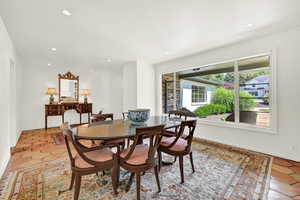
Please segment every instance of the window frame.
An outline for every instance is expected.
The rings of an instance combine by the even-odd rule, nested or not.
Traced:
[[[192,95],[191,98],[191,104],[193,105],[202,104],[207,102],[207,95],[206,91],[207,93],[206,87],[197,85],[192,85],[192,86],[191,90],[192,88],[191,95]],[[197,87],[199,92],[200,92],[199,87],[200,88],[204,90],[203,93],[203,101],[195,101],[194,103],[193,98],[193,94],[194,90],[193,87]],[[200,97],[200,93],[198,95],[199,99]]]
[[[175,73],[190,69],[208,67],[208,66],[221,64],[229,62],[234,62],[234,75],[235,79],[234,84],[236,94],[235,97],[235,102],[239,101],[239,78],[238,65],[238,61],[257,57],[266,56],[270,56],[270,80],[269,78],[270,86],[269,92],[270,96],[270,103],[269,103],[271,111],[270,114],[270,126],[266,127],[255,125],[248,124],[239,122],[239,116],[239,112],[235,112],[235,119],[238,119],[234,122],[218,121],[209,120],[204,118],[199,118],[196,120],[200,123],[211,126],[215,126],[232,128],[236,129],[247,130],[251,132],[256,132],[270,134],[278,134],[278,130],[277,103],[277,60],[276,48],[267,52],[256,54],[250,56],[240,57],[229,60],[197,66],[188,67],[173,71],[172,72]],[[239,102],[235,104],[235,110],[239,111]],[[160,79],[163,74],[170,73],[170,72],[160,72]]]

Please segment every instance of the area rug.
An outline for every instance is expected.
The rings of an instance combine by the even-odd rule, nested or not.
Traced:
[[[194,144],[194,160],[196,172],[192,174],[190,163],[187,156],[184,160],[185,183],[180,185],[180,175],[178,163],[168,166],[164,166],[160,173],[160,178],[162,191],[158,194],[154,175],[152,171],[145,173],[141,180],[141,199],[150,199],[169,200],[173,199],[196,200],[209,200],[224,199],[233,200],[245,199],[254,200],[263,199],[268,186],[269,172],[272,158],[266,155],[250,152],[235,151],[231,149],[205,143]],[[62,159],[41,164],[22,170],[12,172],[6,175],[0,182],[0,199],[3,200],[72,200],[73,191],[67,191],[70,181],[70,168],[68,159]],[[113,195],[112,188],[111,179],[108,173],[103,176],[90,175],[83,177],[79,200],[90,200],[97,199],[106,200],[110,199],[123,200],[129,200],[136,199],[136,187],[134,182],[129,192],[125,192],[125,187],[129,178],[129,174],[122,169],[120,179],[120,185],[118,191],[118,195]],[[173,158],[163,154],[163,160],[172,160]]]
[[[65,144],[65,139],[63,133],[60,132],[56,133],[55,133],[50,136],[52,137],[54,142],[56,145],[60,145]]]

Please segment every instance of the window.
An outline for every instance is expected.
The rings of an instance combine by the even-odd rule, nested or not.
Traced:
[[[192,85],[192,103],[201,103],[206,102],[206,91],[205,87],[200,86]]]
[[[271,71],[270,62],[270,56],[261,56],[263,57],[258,57],[241,60],[238,61],[239,87],[239,122],[242,123],[249,124],[266,127],[270,127],[271,118],[270,95],[269,97],[270,83],[270,69]]]
[[[200,67],[198,66],[194,68],[173,73],[173,87],[172,94],[177,97],[168,103],[174,108],[184,107],[195,113],[200,118],[210,121],[231,123],[239,126],[244,124],[258,127],[271,128],[272,114],[273,110],[271,105],[272,93],[273,95],[271,78],[272,70],[270,53],[260,56],[255,56],[244,59],[239,59],[228,62]]]

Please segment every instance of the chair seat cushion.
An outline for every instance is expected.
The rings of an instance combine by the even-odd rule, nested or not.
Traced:
[[[150,146],[143,144],[139,144],[141,145],[136,145],[136,146],[133,152],[130,157],[126,162],[129,164],[134,165],[140,165],[145,164],[148,157],[149,147]],[[124,159],[126,157],[130,150],[130,148],[126,148],[120,155],[121,159]]]
[[[106,148],[102,149],[89,152],[84,153],[85,156],[94,161],[99,162],[103,162],[108,161],[113,159],[113,154],[109,148]],[[75,157],[75,166],[79,168],[89,168],[94,167],[94,166],[88,163],[85,160],[84,161],[78,153]]]
[[[172,151],[184,151],[187,146],[188,145],[187,140],[183,139],[184,138],[179,138],[175,144],[169,149]],[[173,143],[176,138],[177,137],[171,137],[167,138],[163,138],[160,144],[162,146],[168,146]]]

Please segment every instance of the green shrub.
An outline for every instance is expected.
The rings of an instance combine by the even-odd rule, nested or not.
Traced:
[[[250,109],[256,106],[256,103],[252,97],[253,97],[252,95],[245,91],[240,91],[240,109],[241,111],[245,111]]]
[[[269,105],[270,101],[270,97],[268,93],[267,96],[266,94],[263,98],[263,102],[268,105]]]
[[[226,112],[233,112],[234,110],[234,104],[235,94],[234,90],[229,90],[222,87],[215,89],[213,93],[212,103],[214,104],[218,104],[225,105],[226,107]],[[240,91],[240,110],[248,110],[252,108],[256,105],[255,101],[252,99],[252,95],[245,91]]]
[[[226,113],[227,109],[225,105],[213,104],[208,104],[201,107],[198,107],[194,112],[196,115],[202,118],[204,118],[210,115],[217,114],[219,114]]]
[[[214,104],[218,104],[226,106],[226,112],[233,112],[234,108],[234,99],[235,95],[233,90],[229,90],[222,87],[215,89],[213,93],[212,103]]]

